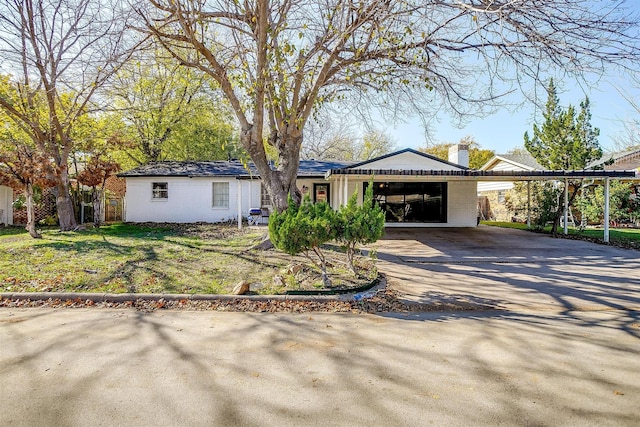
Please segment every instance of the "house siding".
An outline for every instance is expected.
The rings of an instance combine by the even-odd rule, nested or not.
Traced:
[[[242,209],[247,211],[253,203],[259,204],[260,196],[260,182],[256,181],[218,178],[198,178],[164,177],[144,178],[128,177],[127,182],[126,207],[125,220],[129,222],[176,222],[180,223],[199,222],[219,222],[237,219],[239,186],[242,186]],[[212,208],[212,182],[225,182],[229,184],[229,206],[222,208]],[[164,200],[154,200],[151,196],[151,188],[152,182],[168,182],[168,198]]]
[[[243,218],[247,218],[250,208],[261,208],[261,180],[255,179],[218,178],[210,177],[127,177],[125,204],[125,222],[171,222],[180,223],[237,221],[239,207]],[[229,206],[224,208],[212,208],[212,182],[227,182],[229,186]],[[168,186],[168,198],[164,200],[153,200],[151,188],[153,182],[166,182]],[[313,197],[313,183],[329,183],[321,179],[302,179],[297,181],[297,185],[300,189],[305,185],[309,188],[310,196]],[[329,196],[333,199],[336,190],[332,184]],[[239,186],[241,186],[241,207],[238,206]]]
[[[448,227],[475,227],[477,224],[477,183],[474,181],[463,181],[461,182],[449,182],[448,187],[448,204],[447,223],[441,225]]]
[[[13,200],[13,192],[12,188],[5,186],[0,186],[0,224],[7,225],[13,225],[13,208],[12,204]]]
[[[415,153],[405,152],[375,161],[367,163],[363,168],[370,169],[405,169],[409,170],[413,169],[434,170],[459,170],[464,168],[458,167],[440,161],[417,155]]]

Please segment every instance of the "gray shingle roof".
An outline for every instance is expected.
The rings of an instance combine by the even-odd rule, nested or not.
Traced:
[[[623,160],[628,157],[630,158],[639,154],[640,154],[640,148],[637,148],[629,150],[620,152],[606,153],[599,159],[590,163],[585,167],[588,169],[600,167],[605,166],[605,162],[606,163],[612,160],[615,164],[615,162]]]
[[[520,153],[516,154],[500,154],[495,156],[510,161],[526,166],[530,167],[536,170],[544,170],[545,168],[539,164],[533,156],[528,153]]]
[[[232,161],[173,161],[155,162],[140,166],[117,175],[121,177],[142,177],[165,176],[188,177],[259,177],[259,174],[253,163],[247,164],[247,169],[241,161],[234,160]],[[339,169],[353,164],[353,162],[301,160],[298,175],[302,177],[306,176],[309,177],[313,176],[324,177],[325,172],[331,169]]]

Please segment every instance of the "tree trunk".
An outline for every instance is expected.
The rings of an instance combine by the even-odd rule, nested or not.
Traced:
[[[93,221],[95,227],[100,227],[102,218],[102,190],[96,187],[93,192],[92,196],[93,208]]]
[[[56,188],[57,192],[56,197],[56,205],[60,230],[61,231],[71,231],[77,228],[77,224],[72,199],[69,190],[69,180],[67,171],[65,169],[57,179]]]
[[[33,189],[32,184],[27,184],[25,187],[24,193],[26,201],[27,215],[27,223],[25,228],[29,233],[31,237],[36,238],[42,238],[41,234],[38,233],[36,229],[35,218],[35,206],[33,196]]]
[[[254,140],[254,133],[250,131],[245,131],[242,136],[242,142],[244,147],[249,153],[257,169],[271,199],[273,207],[279,212],[284,211],[288,205],[288,196],[291,195],[296,203],[300,203],[301,199],[301,194],[296,184],[300,155],[300,149],[302,142],[302,136],[296,136],[286,135],[274,143],[278,151],[277,169],[273,169],[266,156],[264,148],[263,142]]]

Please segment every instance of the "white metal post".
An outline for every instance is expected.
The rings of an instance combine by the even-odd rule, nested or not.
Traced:
[[[604,212],[604,242],[608,244],[610,235],[609,227],[610,218],[609,220],[610,213],[609,211],[610,209],[610,181],[609,177],[606,177],[605,180],[604,197],[605,201]]]
[[[345,180],[344,183],[344,192],[343,190],[344,196],[344,205],[346,206],[349,198],[348,187],[348,176],[346,175],[344,175]]]
[[[527,228],[531,228],[531,181],[527,181]]]
[[[238,229],[241,230],[242,228],[242,182],[239,178],[237,181],[238,185],[237,198],[237,211],[238,209],[237,215]]]
[[[565,177],[564,184],[564,227],[563,232],[566,236],[568,233],[568,181]]]

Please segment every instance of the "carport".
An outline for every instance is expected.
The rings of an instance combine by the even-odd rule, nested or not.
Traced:
[[[628,181],[640,181],[639,171],[593,170],[576,170],[528,171],[487,171],[467,169],[459,170],[425,170],[403,169],[373,169],[344,168],[340,169],[331,169],[326,175],[327,180],[333,176],[338,182],[339,189],[343,187],[345,191],[340,191],[338,195],[338,206],[346,204],[348,197],[347,189],[350,181],[363,185],[374,176],[376,181],[395,180],[401,179],[407,182],[461,182],[500,181],[525,182],[529,184],[533,181],[559,181],[564,183],[564,234],[568,234],[568,189],[570,180],[588,180],[594,183],[603,183],[605,191],[604,224],[604,241],[609,242],[609,230],[610,184],[611,180]],[[530,185],[528,185],[528,224],[530,227]]]

